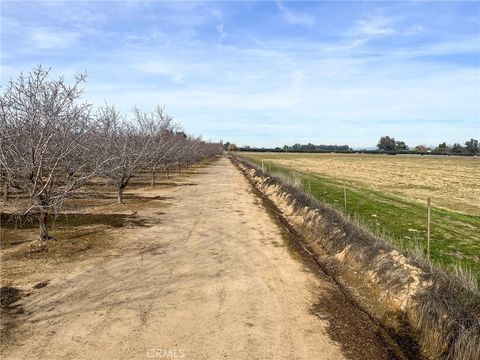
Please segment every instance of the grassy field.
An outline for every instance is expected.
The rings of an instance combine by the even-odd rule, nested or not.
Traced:
[[[429,196],[432,200],[431,257],[434,262],[446,267],[459,265],[472,271],[480,279],[480,159],[462,157],[365,155],[361,154],[303,154],[281,153],[239,153],[260,166],[263,160],[265,170],[274,173],[281,173],[289,177],[296,177],[301,180],[306,191],[310,191],[317,199],[345,211],[343,187],[345,182],[347,193],[347,215],[356,219],[374,232],[385,237],[400,246],[408,248],[426,249],[426,220],[427,216],[426,203]]]

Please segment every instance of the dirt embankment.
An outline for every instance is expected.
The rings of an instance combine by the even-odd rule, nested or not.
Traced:
[[[56,257],[53,263],[40,254],[35,258],[25,257],[21,259],[22,269],[35,268],[15,276],[20,254],[13,248],[1,250],[6,259],[2,264],[2,273],[7,274],[12,287],[20,288],[24,297],[8,305],[15,310],[10,319],[8,336],[2,338],[2,359],[138,359],[161,358],[202,359],[398,359],[397,355],[385,341],[374,322],[346,298],[337,285],[306,257],[266,209],[245,178],[225,157],[202,169],[186,180],[165,186],[132,188],[122,211],[144,221],[142,226],[134,225],[104,229],[100,233],[90,234],[93,248],[82,251],[81,262],[74,257]],[[93,207],[96,214],[120,212],[119,206],[104,205]],[[107,234],[109,240],[99,247],[93,245]]]
[[[315,258],[327,271],[337,281],[354,296],[371,315],[379,321],[392,336],[398,340],[416,338],[421,346],[423,356],[435,359],[476,359],[480,357],[480,303],[478,290],[465,287],[463,283],[448,275],[429,266],[421,260],[406,256],[395,250],[388,244],[356,226],[334,209],[320,204],[297,188],[279,179],[264,175],[250,163],[233,159],[255,187],[273,202],[291,226],[301,234],[312,251]]]

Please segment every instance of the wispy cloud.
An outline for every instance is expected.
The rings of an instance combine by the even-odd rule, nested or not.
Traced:
[[[134,69],[138,70],[152,74],[164,76],[168,77],[176,83],[182,83],[184,79],[185,75],[183,71],[178,67],[174,65],[166,63],[158,62],[145,62],[143,63],[139,63],[132,66]]]
[[[224,23],[220,23],[216,25],[216,29],[219,35],[219,43],[222,43],[225,38],[226,38],[227,34],[224,29],[225,24]]]
[[[216,30],[219,36],[219,41],[218,39],[219,44],[222,44],[223,40],[227,37],[227,33],[225,30],[225,22],[223,18],[223,13],[222,15],[221,11],[216,8],[214,8],[210,11],[217,23],[215,27]]]
[[[311,27],[315,25],[315,18],[307,13],[303,13],[291,10],[284,5],[281,1],[277,0],[276,4],[281,13],[283,18],[287,23],[295,25],[301,25]]]
[[[416,24],[418,25],[414,25],[407,28],[405,32],[405,35],[417,35],[423,32],[424,29],[423,26]]]
[[[56,30],[48,28],[39,28],[37,29],[33,29],[29,35],[29,38],[33,46],[40,49],[65,49],[73,46],[79,41],[81,34],[77,32],[67,32],[60,30]]]
[[[395,29],[392,27],[393,19],[382,16],[376,16],[366,19],[358,20],[355,27],[349,31],[351,34],[357,36],[378,36],[391,35],[395,33]]]

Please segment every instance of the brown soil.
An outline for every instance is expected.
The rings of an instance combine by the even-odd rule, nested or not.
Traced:
[[[62,241],[53,242],[44,252],[28,253],[29,249],[38,245],[27,243],[2,250],[2,285],[17,289],[22,298],[10,303],[23,311],[5,311],[2,315],[2,359],[136,359],[159,358],[208,359],[387,359],[396,357],[378,334],[376,326],[363,317],[351,302],[346,300],[339,288],[296,248],[290,236],[266,208],[245,178],[225,157],[183,180],[184,186],[177,179],[172,186],[164,186],[136,188],[126,205],[106,204],[87,211],[98,214],[132,214],[143,223],[117,227],[99,224],[101,232],[94,232],[82,240],[88,245],[75,252],[65,251]],[[85,230],[83,222],[79,228]]]

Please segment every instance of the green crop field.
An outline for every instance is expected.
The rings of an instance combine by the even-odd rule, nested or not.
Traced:
[[[433,262],[445,267],[459,265],[471,271],[480,279],[480,159],[471,157],[403,156],[352,154],[304,154],[282,153],[240,153],[239,156],[261,165],[263,160],[265,172],[280,173],[286,176],[300,178],[306,192],[311,192],[314,197],[345,212],[344,203],[344,183],[347,195],[347,214],[361,223],[375,233],[384,237],[402,247],[426,251],[427,213],[427,200],[430,196],[432,202],[431,227],[431,257]]]

